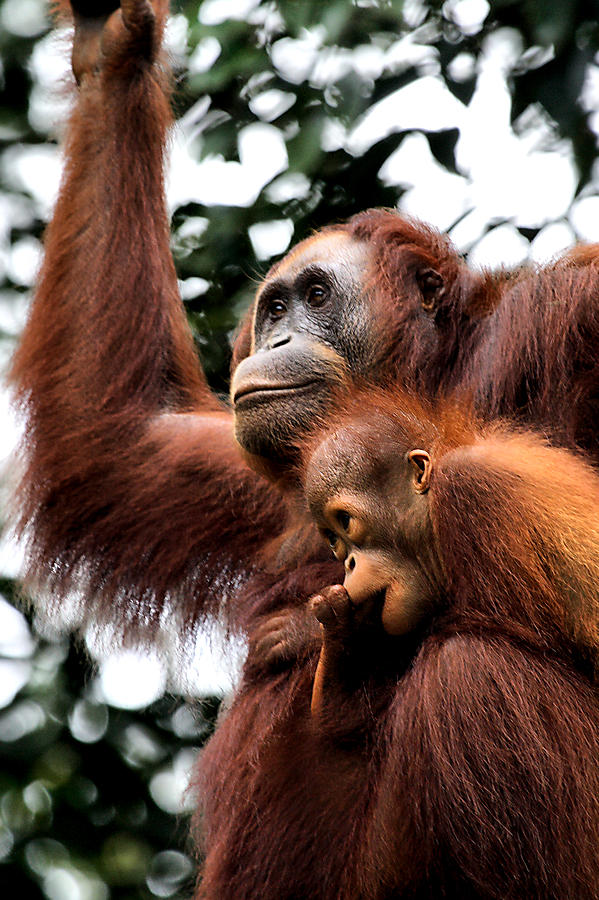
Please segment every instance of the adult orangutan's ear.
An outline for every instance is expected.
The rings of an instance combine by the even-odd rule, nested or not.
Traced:
[[[415,491],[419,493],[423,493],[427,492],[430,486],[430,479],[432,472],[432,461],[428,452],[420,449],[414,449],[408,453],[407,457],[413,469],[413,486]]]
[[[421,304],[423,309],[428,312],[434,312],[437,308],[445,292],[445,283],[441,274],[437,270],[427,267],[419,270],[416,275],[417,284],[421,293]]]

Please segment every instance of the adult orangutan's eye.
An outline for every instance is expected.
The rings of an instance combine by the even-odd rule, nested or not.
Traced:
[[[313,307],[318,307],[323,305],[329,298],[329,291],[327,287],[319,283],[314,283],[308,288],[306,294],[306,302]]]
[[[272,320],[276,320],[282,318],[285,314],[287,310],[287,306],[281,299],[275,299],[269,302],[268,309],[268,315]]]

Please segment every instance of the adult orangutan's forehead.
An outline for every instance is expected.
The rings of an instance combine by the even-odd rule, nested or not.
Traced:
[[[268,273],[267,280],[277,278],[293,280],[302,270],[311,265],[321,265],[326,268],[345,267],[362,269],[366,266],[369,256],[367,245],[357,240],[343,230],[318,233],[303,241],[294,248]]]

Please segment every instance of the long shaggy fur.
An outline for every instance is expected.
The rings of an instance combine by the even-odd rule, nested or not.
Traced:
[[[547,267],[525,266],[515,271],[491,272],[470,270],[446,236],[414,220],[404,219],[391,210],[369,210],[354,217],[344,227],[354,237],[368,242],[374,250],[369,282],[373,302],[386,323],[381,345],[381,361],[392,364],[392,374],[428,396],[454,389],[474,398],[478,412],[490,420],[500,415],[516,416],[546,430],[557,442],[586,448],[595,455],[599,452],[597,405],[599,401],[599,304],[596,297],[599,274],[599,246],[576,248]],[[431,267],[442,276],[445,291],[433,313],[424,312],[413,273],[423,267]]]
[[[200,774],[207,861],[199,896],[215,900],[440,896],[458,884],[463,896],[596,898],[590,878],[597,844],[596,696],[577,659],[586,660],[595,638],[592,529],[581,535],[558,510],[558,487],[526,494],[513,538],[511,513],[495,529],[491,508],[471,495],[465,508],[458,481],[448,478],[470,535],[482,544],[468,549],[438,509],[449,559],[463,559],[451,585],[467,614],[424,642],[372,660],[360,695],[346,698],[326,736],[315,734],[308,719],[310,684],[318,650],[309,643],[294,667],[273,677],[250,658],[241,693],[202,759]],[[15,500],[17,527],[28,544],[27,581],[58,605],[76,589],[88,619],[107,619],[126,636],[151,638],[156,624],[175,611],[186,628],[225,606],[250,635],[268,613],[303,604],[311,592],[340,579],[339,565],[327,559],[296,496],[283,496],[242,461],[233,439],[231,413],[210,393],[199,368],[177,291],[163,190],[164,149],[170,121],[168,66],[157,50],[167,6],[159,0],[155,44],[140,57],[121,53],[82,83],[66,142],[66,168],[31,317],[13,363],[12,380],[25,423],[24,476]],[[496,275],[472,272],[438,232],[387,211],[368,211],[342,226],[373,249],[366,282],[375,312],[377,358],[372,380],[405,381],[431,395],[452,386],[473,397],[484,416],[518,414],[571,446],[578,443],[597,455],[597,251],[580,249],[547,269]],[[417,276],[422,265],[440,271],[445,291],[434,314],[423,310]],[[468,464],[474,480],[495,460],[497,485],[506,489],[499,438],[491,456]],[[514,594],[492,560],[504,543],[515,560]],[[249,353],[249,317],[240,330],[233,364]],[[527,452],[544,459],[540,441],[524,436]],[[498,621],[499,598],[519,615]],[[360,740],[344,731],[358,716],[363,722]],[[501,589],[493,598],[483,576],[488,569]],[[543,557],[531,564],[528,548],[542,546]],[[59,13],[70,16],[67,0],[56,0]],[[534,626],[525,617],[539,600]],[[523,771],[536,789],[529,798]],[[481,599],[476,614],[469,595]]]
[[[27,539],[28,563],[25,578],[33,593],[44,589],[56,605],[75,590],[83,599],[86,620],[99,617],[120,625],[123,631],[152,629],[163,614],[184,608],[183,618],[189,626],[206,612],[216,612],[253,570],[263,544],[287,520],[284,501],[242,463],[232,435],[231,413],[209,392],[198,362],[179,296],[169,245],[169,226],[163,190],[165,140],[171,121],[169,83],[162,60],[124,72],[108,70],[85,84],[71,119],[66,146],[66,168],[58,203],[46,236],[46,254],[32,312],[11,368],[16,400],[25,415],[24,474],[16,499],[18,532]]]
[[[357,425],[355,445],[346,451],[366,469],[391,454],[400,463],[414,446],[428,448],[433,460],[429,505],[446,580],[437,615],[413,637],[385,639],[349,660],[356,682],[341,681],[331,720],[322,725],[309,716],[315,651],[306,665],[265,684],[248,678],[232,710],[205,753],[200,779],[209,856],[199,897],[368,900],[447,897],[548,900],[588,900],[599,897],[599,696],[595,676],[599,652],[599,478],[584,460],[531,434],[502,425],[479,426],[462,410],[447,403],[436,409],[402,393],[369,391],[348,400],[304,446],[305,459],[332,432]]]

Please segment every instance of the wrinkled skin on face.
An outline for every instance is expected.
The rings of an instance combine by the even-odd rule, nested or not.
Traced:
[[[372,313],[364,287],[370,260],[367,245],[352,238],[343,231],[332,231],[308,239],[297,246],[268,275],[258,293],[253,309],[251,352],[235,370],[230,388],[235,417],[235,435],[242,447],[250,453],[261,457],[283,459],[290,453],[296,439],[326,408],[332,390],[355,376],[365,376],[373,362]]]
[[[428,489],[432,466],[430,454],[418,448],[407,449],[387,444],[383,435],[377,443],[376,421],[371,427],[343,428],[328,436],[318,447],[309,461],[305,479],[306,496],[320,531],[328,541],[336,558],[343,562],[345,570],[344,588],[363,619],[380,615],[384,630],[391,635],[404,635],[416,628],[433,611],[442,591],[442,569],[435,545],[429,513]]]

